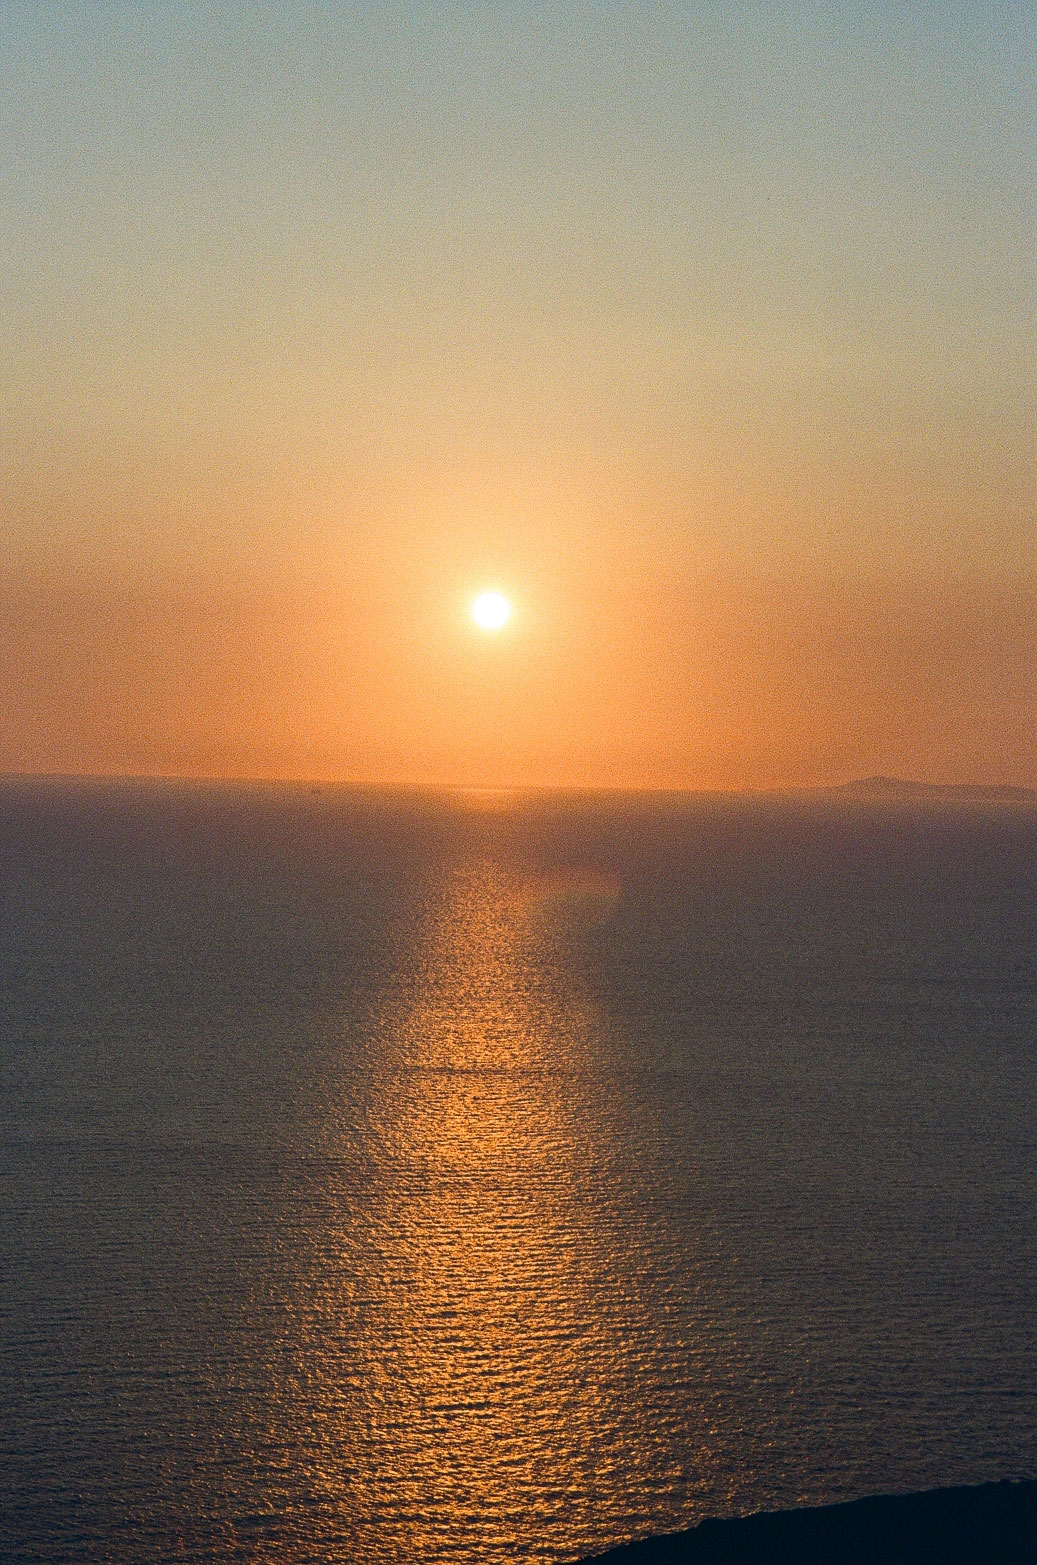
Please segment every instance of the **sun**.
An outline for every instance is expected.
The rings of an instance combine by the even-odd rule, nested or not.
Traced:
[[[494,591],[481,593],[474,601],[471,610],[472,616],[478,625],[484,630],[499,630],[509,621],[512,612],[510,603],[501,593]]]

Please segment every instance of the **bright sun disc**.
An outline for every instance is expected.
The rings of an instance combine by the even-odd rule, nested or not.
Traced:
[[[472,606],[472,615],[478,625],[484,629],[493,630],[501,628],[511,616],[511,607],[507,599],[499,592],[486,592],[477,597]]]

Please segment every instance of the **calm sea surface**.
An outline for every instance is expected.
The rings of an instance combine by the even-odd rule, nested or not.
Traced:
[[[399,796],[330,790],[6,782],[0,786],[2,1092],[0,1096],[0,1558],[28,1562],[258,1562],[567,1560],[623,1539],[718,1514],[1037,1472],[1037,919],[1037,811],[1027,807],[908,808],[781,801]]]

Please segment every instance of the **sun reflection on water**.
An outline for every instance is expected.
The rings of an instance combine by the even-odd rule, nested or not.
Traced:
[[[637,1410],[637,1384],[658,1352],[642,1291],[653,1284],[631,1264],[630,1236],[618,1231],[609,1193],[620,1130],[603,1060],[601,1017],[565,961],[566,929],[607,915],[618,889],[606,876],[521,877],[486,858],[460,869],[433,923],[423,956],[389,1003],[379,1028],[383,1067],[368,1104],[370,1183],[338,1231],[325,1239],[322,1268],[299,1331],[300,1368],[322,1423],[312,1444],[315,1502],[345,1522],[359,1558],[488,1560],[513,1554],[569,1558],[622,1536],[601,1497],[622,1494],[627,1531],[644,1506],[642,1528],[659,1519],[653,1493],[689,1490],[688,1465],[709,1467],[708,1453],[678,1451],[665,1429],[646,1427]]]

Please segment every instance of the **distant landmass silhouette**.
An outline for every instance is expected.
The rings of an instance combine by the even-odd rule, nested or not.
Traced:
[[[1037,1480],[940,1489],[907,1495],[867,1498],[839,1504],[703,1522],[687,1531],[623,1545],[585,1561],[582,1565],[1033,1565],[1037,1558],[1037,1484]]]
[[[827,787],[823,792],[864,797],[897,799],[924,798],[966,799],[1017,802],[1037,801],[1037,790],[1003,785],[933,784],[879,775]]]

